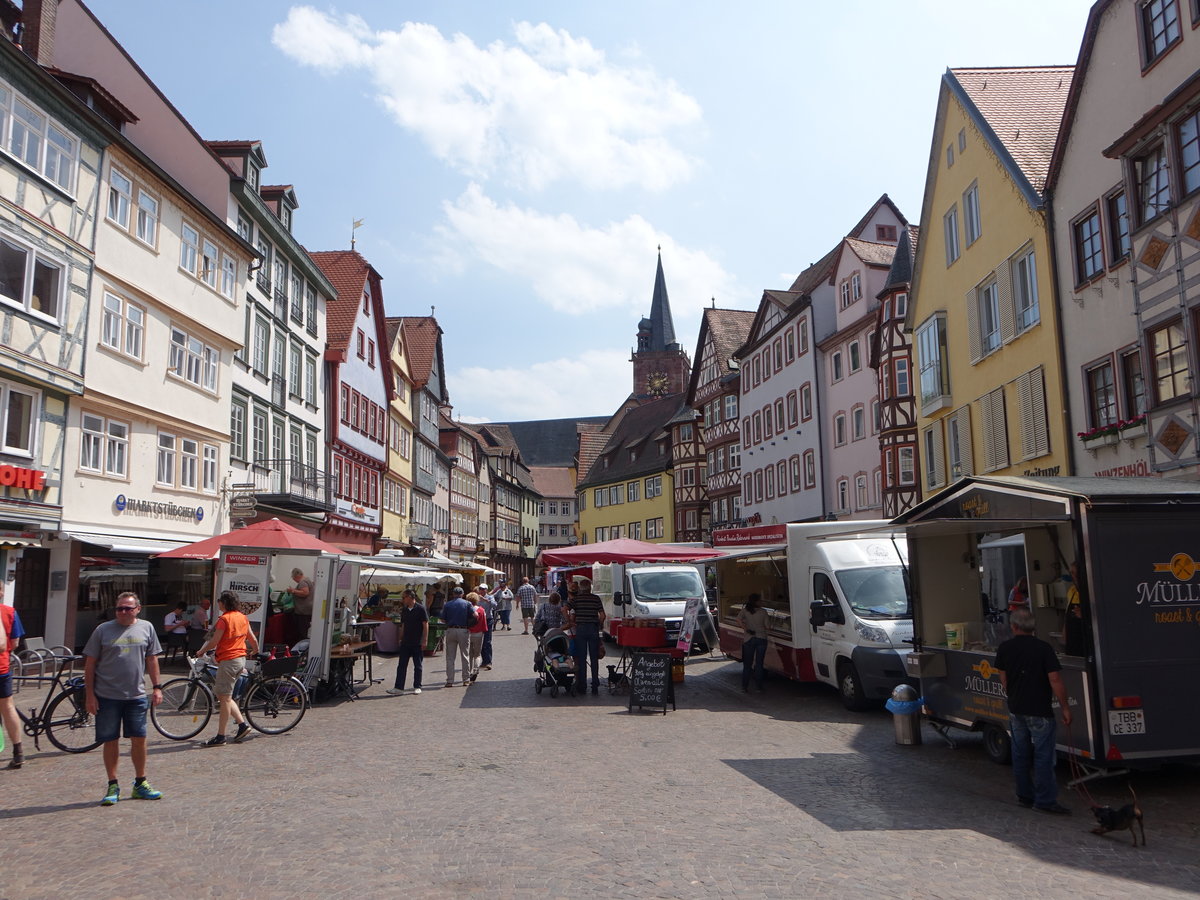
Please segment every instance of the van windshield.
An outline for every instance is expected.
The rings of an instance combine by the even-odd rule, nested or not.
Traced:
[[[855,614],[865,618],[911,618],[910,604],[905,587],[902,567],[898,566],[871,567],[842,570],[835,573],[844,596]]]
[[[704,586],[696,570],[686,571],[631,573],[632,592],[638,600],[647,601],[681,600],[705,596]]]

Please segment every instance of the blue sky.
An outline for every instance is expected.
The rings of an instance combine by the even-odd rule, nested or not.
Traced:
[[[704,305],[753,309],[766,288],[786,288],[799,271],[829,250],[880,194],[887,192],[911,222],[918,222],[939,79],[946,67],[1074,64],[1090,4],[1079,0],[981,0],[951,5],[933,0],[726,3],[691,0],[525,3],[347,0],[335,6],[252,0],[90,0],[90,8],[205,139],[261,139],[269,164],[263,182],[293,184],[301,204],[293,228],[311,251],[348,248],[353,220],[363,219],[356,246],[382,274],[389,315],[423,315],[433,306],[442,328],[453,414],[470,422],[608,414],[632,389],[629,359],[638,321],[649,309],[659,244],[678,337],[691,355]]]

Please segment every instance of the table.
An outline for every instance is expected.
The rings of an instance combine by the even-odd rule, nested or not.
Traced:
[[[341,645],[329,653],[330,667],[330,697],[343,696],[350,700],[357,700],[357,692],[354,684],[374,683],[371,651],[374,641],[359,641]],[[356,681],[353,676],[355,664],[360,658],[364,661],[364,678]]]

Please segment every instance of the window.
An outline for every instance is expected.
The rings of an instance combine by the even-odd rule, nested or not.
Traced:
[[[764,480],[764,498],[769,501],[775,498],[775,467],[768,464],[763,472]]]
[[[943,448],[940,437],[941,425],[939,420],[923,432],[923,458],[925,465],[925,478],[927,485],[931,488],[942,485],[945,481]]]
[[[851,414],[853,440],[859,440],[865,437],[865,410],[863,406],[859,405],[853,408]]]
[[[788,462],[788,468],[791,492],[795,493],[801,490],[801,465],[799,456],[793,455]]]
[[[800,388],[800,403],[801,421],[806,421],[812,418],[812,400],[811,385],[807,383]]]
[[[1126,196],[1122,189],[1106,197],[1109,255],[1114,262],[1128,257],[1130,250],[1130,227],[1127,209]]]
[[[252,442],[253,462],[257,465],[262,465],[268,457],[267,434],[267,416],[264,411],[255,409],[252,420]]]
[[[304,320],[304,282],[299,273],[293,269],[290,278],[290,313],[293,320],[301,324]]]
[[[367,354],[366,359],[370,368],[375,368],[375,343],[373,339],[368,339],[367,344]]]
[[[196,275],[199,251],[199,233],[192,227],[184,222],[181,229],[181,238],[179,262],[179,266],[191,274]]]
[[[757,444],[761,444],[763,440],[762,414],[760,410],[752,415],[753,429],[753,443]]]
[[[109,188],[106,218],[125,229],[129,227],[132,198],[132,181],[126,176],[115,168],[110,168]]]
[[[844,281],[839,285],[840,300],[840,304],[839,308],[844,310],[851,304],[851,294],[849,281]]]
[[[871,411],[872,433],[878,433],[881,429],[882,424],[881,415],[881,405],[878,399],[872,399],[871,404]]]
[[[897,239],[897,228],[893,225],[885,225],[877,224],[875,229],[877,242],[895,242]]]
[[[984,471],[992,471],[1007,467],[1009,463],[1007,415],[1005,404],[1004,389],[1002,385],[980,398],[980,411],[982,422],[982,432],[984,456]]]
[[[306,307],[306,328],[310,334],[316,335],[318,330],[317,321],[317,297],[315,288],[311,285],[306,285],[305,299]]]
[[[652,499],[662,495],[662,475],[648,477],[644,480],[645,494],[645,499]]]
[[[1167,158],[1164,145],[1160,143],[1133,160],[1134,182],[1138,192],[1138,206],[1139,224],[1143,224],[1153,219],[1168,209],[1171,199]]]
[[[629,533],[628,535],[631,539],[638,540],[642,539],[642,522],[638,521],[629,524]],[[569,536],[570,532],[568,526],[564,525],[563,530],[564,536]]]
[[[971,434],[969,412],[969,406],[961,408],[944,419],[950,476],[953,480],[973,473],[973,456],[971,442]]]
[[[609,487],[609,501],[610,505],[618,505],[624,502],[623,497],[624,492],[622,490],[620,485],[614,485]]]
[[[964,234],[967,247],[971,246],[981,235],[981,225],[978,192],[978,183],[971,185],[962,196],[964,225]]]
[[[923,407],[941,400],[949,391],[946,352],[946,331],[944,318],[939,315],[928,320],[917,329],[917,340],[920,402]]]
[[[909,378],[909,360],[906,358],[897,358],[894,362],[895,395],[899,398],[907,397],[911,392],[911,388]]]
[[[292,344],[289,349],[289,389],[292,395],[298,397],[300,396],[302,389],[301,373],[302,369],[302,352],[300,346],[296,344]]]
[[[1186,337],[1182,325],[1178,320],[1159,327],[1149,332],[1149,348],[1151,356],[1151,370],[1154,374],[1155,399],[1157,403],[1163,403],[1178,397],[1186,396],[1188,388],[1188,370]]]
[[[1088,398],[1089,426],[1094,428],[1115,424],[1118,420],[1117,396],[1114,381],[1113,365],[1109,359],[1085,370],[1086,386]]]
[[[640,482],[636,481],[633,481],[626,484],[627,494],[627,501],[631,503],[639,502]]]
[[[849,482],[845,479],[839,479],[836,486],[837,494],[837,509],[840,511],[849,511]]]
[[[645,521],[647,539],[660,538],[664,536],[664,531],[663,529],[664,521],[662,517],[651,519]]]
[[[1200,188],[1200,108],[1180,121],[1176,127],[1179,151],[1183,190],[1185,196]]]
[[[231,406],[230,453],[231,457],[242,460],[246,459],[246,418],[247,410],[245,402],[235,399]]]
[[[1123,397],[1126,417],[1130,418],[1144,414],[1147,409],[1145,386],[1138,349],[1121,353],[1120,357]]]
[[[784,400],[780,398],[774,401],[774,433],[781,434],[785,428],[784,407]]]
[[[1022,443],[1022,459],[1027,460],[1043,456],[1050,452],[1044,377],[1043,370],[1039,367],[1022,374],[1016,379]]]
[[[915,448],[909,446],[897,448],[897,456],[899,472],[899,483],[903,485],[912,485],[915,481]]]
[[[145,316],[145,311],[139,306],[111,293],[104,292],[101,341],[105,346],[138,360],[142,359]]]
[[[737,443],[728,444],[728,469],[735,470],[739,468],[740,464],[740,449]]]
[[[787,397],[787,428],[795,428],[798,426],[798,395],[796,391],[791,391]]]
[[[221,281],[220,290],[223,295],[231,299],[235,297],[237,282],[238,265],[236,259],[227,254],[223,254],[221,258]]]
[[[837,350],[832,353],[831,360],[832,380],[836,382],[843,378],[843,360],[841,351]]]
[[[129,428],[127,424],[114,421],[92,414],[83,413],[81,423],[81,435],[80,468],[117,477],[126,477],[127,473],[129,444]]]
[[[218,350],[207,345],[173,326],[171,334],[170,360],[168,369],[171,373],[196,386],[212,392],[216,391],[220,355]]]
[[[960,254],[958,230],[958,221],[957,206],[950,209],[944,216],[944,236],[947,267],[956,261]]]
[[[158,436],[156,478],[157,483],[169,486],[174,486],[175,480],[176,439],[174,435],[159,432]]]
[[[199,443],[192,439],[183,438],[180,442],[180,487],[191,490],[196,490],[198,483],[199,451]]]
[[[1018,256],[1013,263],[1012,276],[1012,287],[1014,295],[1016,327],[1018,331],[1023,331],[1040,322],[1040,313],[1038,300],[1037,281],[1034,252],[1032,250]]]
[[[1180,40],[1181,35],[1177,4],[1176,0],[1143,0],[1140,11],[1143,58],[1143,67],[1149,66]]]
[[[65,191],[72,191],[76,163],[78,156],[78,142],[56,123],[31,105],[5,88],[0,87],[0,127],[9,133],[0,136],[6,147],[19,161],[43,175]]]
[[[1076,284],[1082,284],[1089,281],[1104,270],[1104,262],[1101,235],[1100,215],[1098,209],[1093,207],[1071,225],[1076,268]]]
[[[869,504],[869,496],[867,484],[867,476],[863,474],[858,474],[855,479],[856,509],[860,510],[868,508]]]
[[[35,251],[6,239],[0,239],[0,299],[41,317],[57,319],[59,314],[62,290],[62,270],[60,266],[46,259]]]
[[[946,162],[947,168],[953,167],[955,159],[953,144],[947,146],[946,153]]]
[[[981,355],[986,355],[998,349],[1000,344],[999,297],[997,283],[993,281],[977,291],[978,315],[978,325]]]
[[[858,341],[852,341],[849,346],[849,369],[850,373],[858,372],[862,366],[860,345]]]
[[[773,342],[772,348],[773,356],[773,372],[778,373],[783,367],[783,356],[782,339],[778,338]]]
[[[215,288],[217,283],[219,260],[219,251],[214,243],[206,239],[203,242],[200,275],[201,279],[209,286]]]
[[[304,400],[310,404],[315,404],[316,400],[316,388],[317,378],[316,374],[317,366],[317,362],[315,358],[311,356],[306,356],[304,362]]]
[[[268,321],[260,318],[255,320],[253,343],[253,367],[255,371],[265,375],[268,371],[269,359],[270,331]]]
[[[795,333],[790,329],[784,334],[784,352],[785,364],[789,364],[795,360]]]
[[[958,148],[960,154],[965,151],[966,138],[965,128],[959,130],[957,138]]]
[[[908,294],[903,292],[897,294],[894,299],[894,314],[896,318],[901,318],[905,317],[907,310],[907,304]]]
[[[681,441],[690,441],[693,437],[693,428],[690,423],[686,423],[680,426],[679,435]]]
[[[846,417],[844,413],[837,413],[834,418],[834,446],[840,446],[846,443]]]
[[[808,333],[808,323],[807,319],[801,319],[797,326],[799,353],[802,355],[807,352],[809,348]]]

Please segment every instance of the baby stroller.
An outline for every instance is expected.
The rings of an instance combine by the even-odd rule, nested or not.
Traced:
[[[540,637],[534,654],[535,690],[539,695],[545,687],[549,686],[551,697],[557,697],[560,689],[574,696],[576,667],[575,659],[570,652],[570,638],[562,629],[550,629]]]

